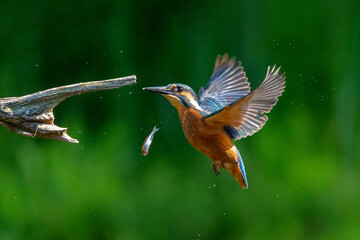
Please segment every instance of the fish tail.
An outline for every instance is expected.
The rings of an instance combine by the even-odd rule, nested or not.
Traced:
[[[158,125],[154,126],[153,130],[152,130],[154,133],[158,131],[160,129],[156,126]]]

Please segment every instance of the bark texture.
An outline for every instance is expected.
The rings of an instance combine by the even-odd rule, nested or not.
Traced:
[[[94,81],[63,86],[50,89],[19,97],[0,98],[0,124],[6,127],[12,132],[26,136],[35,137],[41,137],[65,142],[78,143],[78,140],[70,137],[67,133],[67,128],[58,127],[54,123],[54,119],[53,108],[57,106],[62,101],[69,97],[89,92],[106,90],[118,88],[136,83],[136,75],[125,77],[99,81]]]

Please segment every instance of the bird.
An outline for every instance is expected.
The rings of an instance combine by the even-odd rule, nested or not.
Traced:
[[[242,188],[247,190],[248,184],[245,168],[241,155],[234,143],[234,141],[250,136],[259,131],[265,124],[268,118],[264,113],[269,113],[273,106],[275,105],[285,89],[285,73],[280,73],[280,68],[272,67],[268,66],[267,72],[264,81],[254,90],[250,92],[250,85],[243,67],[240,61],[236,61],[235,57],[229,58],[228,54],[216,56],[214,69],[209,81],[205,88],[201,87],[197,95],[190,87],[184,84],[174,83],[158,87],[146,87],[142,90],[162,94],[177,110],[184,134],[190,144],[213,161],[212,166],[215,176],[220,174],[218,168],[228,170]]]

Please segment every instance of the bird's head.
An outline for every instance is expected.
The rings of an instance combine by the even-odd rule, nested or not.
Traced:
[[[164,97],[168,99],[173,106],[179,110],[183,108],[183,107],[192,108],[199,110],[203,110],[199,106],[197,98],[193,90],[188,86],[183,84],[174,83],[166,86],[158,87],[147,87],[142,89],[144,90],[162,94]]]

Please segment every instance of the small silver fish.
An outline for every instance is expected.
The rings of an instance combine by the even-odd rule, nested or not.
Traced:
[[[155,133],[156,132],[160,129],[155,126],[154,127],[151,133],[150,134],[145,140],[143,144],[142,149],[143,156],[146,156],[147,155],[151,144]]]

